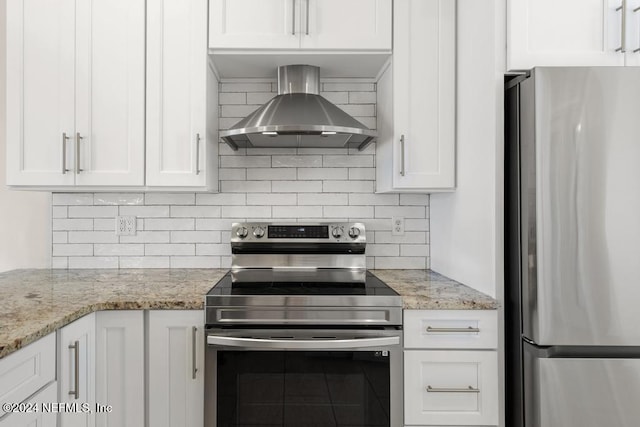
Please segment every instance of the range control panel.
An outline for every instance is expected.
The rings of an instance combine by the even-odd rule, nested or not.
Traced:
[[[322,223],[320,224],[277,224],[253,222],[251,223],[233,223],[231,233],[231,243],[248,242],[268,242],[273,244],[291,242],[312,242],[317,243],[326,242],[337,243],[341,242],[356,243],[366,243],[365,228],[363,223],[353,222]]]

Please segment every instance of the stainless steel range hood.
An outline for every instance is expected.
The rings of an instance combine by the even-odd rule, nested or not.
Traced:
[[[320,95],[320,80],[319,67],[307,65],[290,65],[278,67],[278,95],[227,130],[220,132],[220,136],[234,151],[241,147],[270,148],[296,147],[307,148],[341,148],[356,147],[362,150],[377,136],[377,132],[371,130]]]

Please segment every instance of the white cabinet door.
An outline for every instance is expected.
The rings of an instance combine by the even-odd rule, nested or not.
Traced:
[[[7,185],[72,185],[74,181],[73,171],[63,170],[72,168],[72,141],[63,139],[65,135],[71,137],[74,132],[74,34],[75,0],[6,0],[7,50],[7,123]]]
[[[91,313],[58,330],[57,334],[58,344],[58,372],[59,402],[67,403],[71,405],[87,403],[93,411],[95,401],[95,314]],[[95,423],[94,413],[79,411],[60,412],[59,419],[59,427],[93,427]]]
[[[306,49],[359,50],[392,50],[392,0],[303,0],[301,4],[301,48]]]
[[[210,72],[207,61],[207,0],[154,0],[147,3],[147,82],[146,185],[151,186],[199,187],[212,186],[217,182],[217,82]]]
[[[455,187],[455,64],[456,2],[451,0],[395,0],[394,5],[394,47],[393,62],[378,81],[378,126],[379,136],[377,142],[377,192],[423,192],[449,190]]]
[[[528,69],[537,66],[579,66],[624,65],[625,55],[618,50],[623,44],[622,26],[623,10],[615,10],[622,5],[622,0],[508,0],[507,5],[508,10],[507,47],[507,68],[511,70]],[[624,17],[630,25],[638,16],[632,17],[629,2]],[[634,43],[625,39],[627,49],[638,48],[638,40]]]
[[[54,381],[30,398],[24,401],[29,409],[37,407],[39,411],[14,413],[6,415],[0,419],[0,427],[56,427],[57,423],[56,421],[57,415],[52,406],[49,406],[49,412],[42,412],[43,405],[47,405],[54,404],[59,401],[57,391],[57,383]]]
[[[149,345],[148,359],[149,385],[149,425],[156,427],[203,426],[204,402],[204,319],[202,310],[190,310],[178,311],[149,311],[148,333]]]
[[[300,0],[209,0],[209,48],[216,49],[238,48],[251,49],[298,49],[300,44]]]
[[[405,409],[405,425],[498,425],[498,385],[497,352],[493,351],[405,351],[404,381]]]
[[[77,185],[99,185],[122,186],[144,184],[145,46],[145,0],[85,0],[77,2],[76,25],[76,137],[78,161]]]
[[[118,310],[96,312],[96,391],[95,396],[97,404],[111,405],[111,410],[94,414],[96,418],[96,426],[101,427],[113,426],[126,427],[136,427],[144,425],[144,407],[145,403],[144,376],[145,363],[144,358],[144,332],[143,311],[134,311]]]

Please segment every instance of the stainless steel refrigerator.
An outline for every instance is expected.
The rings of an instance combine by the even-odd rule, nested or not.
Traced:
[[[640,67],[547,67],[533,69],[526,75],[508,81],[505,86],[505,290],[507,427],[640,427]]]

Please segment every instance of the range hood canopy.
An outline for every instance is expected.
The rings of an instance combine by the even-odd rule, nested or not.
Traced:
[[[319,67],[307,65],[290,65],[278,67],[278,95],[227,130],[220,132],[220,136],[234,151],[241,147],[272,148],[294,147],[309,148],[341,148],[356,147],[362,150],[377,136],[377,132],[371,130],[320,95],[320,78]]]

